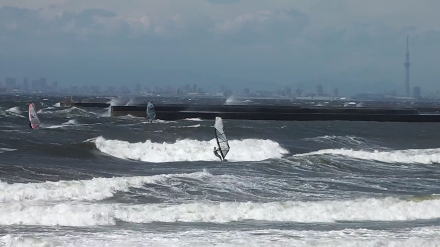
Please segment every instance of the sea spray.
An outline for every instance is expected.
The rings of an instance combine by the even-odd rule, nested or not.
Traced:
[[[120,140],[108,140],[100,136],[94,141],[97,149],[104,153],[118,158],[144,161],[149,162],[167,162],[190,161],[216,161],[217,159],[212,152],[212,147],[217,145],[214,139],[209,141],[202,141],[190,139],[178,140],[173,143],[155,143],[148,140],[144,142],[132,143]],[[269,159],[281,158],[289,152],[278,143],[272,140],[252,139],[244,139],[242,140],[230,140],[229,142],[231,149],[227,158],[230,161],[259,161]]]

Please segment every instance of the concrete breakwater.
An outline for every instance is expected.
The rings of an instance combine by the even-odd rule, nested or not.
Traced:
[[[421,110],[416,108],[351,108],[315,107],[284,106],[270,105],[180,105],[156,105],[155,107],[158,119],[167,120],[176,120],[188,118],[213,119],[217,116],[227,119],[258,120],[308,121],[327,121],[334,120],[357,121],[372,121],[395,122],[440,122],[440,115],[437,109],[425,109]],[[112,116],[119,116],[130,115],[140,117],[146,117],[146,106],[111,106],[111,112]]]

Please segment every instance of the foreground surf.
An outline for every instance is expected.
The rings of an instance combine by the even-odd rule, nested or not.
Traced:
[[[120,203],[100,204],[84,202],[43,203],[39,202],[16,202],[2,203],[0,210],[0,225],[54,225],[77,226],[110,225],[115,225],[117,221],[133,223],[174,222],[193,222],[222,223],[248,221],[319,223],[328,223],[342,221],[407,221],[436,219],[440,218],[440,200],[409,201],[396,198],[367,198],[363,199],[334,201],[294,201],[262,203],[258,202],[213,202],[199,201],[181,204],[130,204]]]

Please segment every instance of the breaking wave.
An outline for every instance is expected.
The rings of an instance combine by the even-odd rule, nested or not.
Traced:
[[[15,151],[18,149],[6,148],[0,148],[0,153],[9,152]]]
[[[310,141],[311,141],[323,143],[341,144],[349,146],[352,145],[360,145],[365,143],[365,140],[359,137],[353,136],[339,136],[329,135],[325,135],[323,136],[319,136],[310,138],[306,138],[303,140]]]
[[[188,139],[178,140],[174,143],[155,143],[148,140],[144,142],[134,143],[130,143],[126,141],[116,140],[108,140],[101,136],[96,138],[95,142],[96,148],[102,152],[115,157],[123,159],[129,159],[150,162],[167,162],[190,161],[216,161],[219,159],[212,153],[213,147],[217,145],[214,139],[210,141],[203,141]],[[279,145],[280,144],[271,140],[251,139],[246,139],[242,140],[233,140],[229,141],[231,149],[227,157],[229,161],[259,161],[269,159],[281,158],[289,152]]]
[[[17,106],[16,107],[12,107],[6,110],[6,112],[11,113],[17,115],[21,115],[22,113],[21,109]]]
[[[140,204],[136,205],[128,204],[96,204],[81,202],[71,202],[51,204],[12,202],[3,204],[0,210],[0,225],[52,225],[75,226],[114,225],[118,221],[134,223],[169,222],[198,222],[221,223],[236,222],[253,220],[258,221],[285,222],[301,222],[305,223],[351,221],[402,221],[435,219],[440,218],[440,200],[411,201],[394,198],[385,198],[379,199],[369,198],[365,199],[338,201],[315,201],[311,202],[293,201],[264,203],[250,202],[197,202],[181,204]]]
[[[71,119],[66,122],[61,124],[62,125],[57,125],[45,126],[43,123],[42,127],[44,128],[53,129],[61,128],[69,126],[78,125],[78,123],[75,119]]]
[[[196,125],[182,126],[170,126],[173,128],[197,128],[202,126],[199,124],[194,124]]]
[[[187,118],[183,120],[187,121],[204,121],[202,119],[198,118]]]
[[[148,176],[128,177],[98,178],[94,178],[90,180],[82,180],[64,181],[37,183],[18,183],[10,184],[0,181],[0,202],[23,201],[52,201],[75,200],[100,200],[111,197],[117,192],[125,192],[132,188],[139,188],[148,183],[157,183],[172,178],[198,178],[212,176],[209,172],[197,172],[196,173],[172,174]]]
[[[58,109],[54,107],[49,107],[41,109],[37,112],[40,114],[58,114],[67,115],[86,116],[96,116],[97,114],[93,112],[88,111],[74,106],[71,107],[63,109]]]
[[[341,149],[325,149],[319,151],[302,154],[295,155],[296,157],[316,155],[336,155],[365,160],[371,160],[388,163],[408,163],[429,164],[440,163],[440,149],[411,149],[405,150],[383,151],[367,151],[363,150]]]
[[[52,233],[17,234],[13,233],[0,237],[0,241],[9,247],[16,246],[42,246],[46,247],[59,246],[104,246],[108,247],[117,246],[185,246],[203,247],[208,246],[228,246],[278,246],[282,247],[289,246],[303,247],[316,246],[327,246],[351,247],[355,246],[370,247],[387,246],[412,247],[416,246],[431,247],[438,247],[439,238],[438,234],[439,228],[435,227],[418,227],[394,232],[389,230],[349,229],[334,230],[327,232],[316,230],[289,230],[273,229],[238,231],[234,230],[189,229],[184,231],[162,231],[158,232],[144,231],[137,232],[124,230],[120,231],[101,232],[93,235],[86,232],[73,235],[62,232]]]

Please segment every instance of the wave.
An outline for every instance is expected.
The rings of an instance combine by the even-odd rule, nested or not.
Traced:
[[[16,106],[14,107],[12,107],[6,110],[0,112],[1,115],[4,116],[12,116],[17,117],[24,118],[26,117],[21,114],[23,113],[22,110],[21,111],[20,107]]]
[[[440,149],[411,149],[405,150],[383,151],[377,151],[379,150],[371,151],[362,150],[342,149],[326,149],[317,151],[303,154],[295,155],[296,157],[318,155],[336,155],[365,160],[372,160],[387,163],[404,163],[411,164],[415,163],[422,164],[431,164],[440,163]]]
[[[187,121],[204,121],[202,119],[198,118],[187,118],[183,120]]]
[[[14,107],[12,107],[6,110],[6,112],[11,113],[17,115],[21,115],[22,113],[22,112],[20,108],[21,107],[16,106]]]
[[[197,128],[202,126],[199,124],[194,124],[196,125],[182,126],[170,126],[173,128]]]
[[[219,159],[212,152],[213,147],[217,145],[215,140],[205,141],[194,140],[190,139],[178,140],[174,143],[154,143],[149,140],[137,143],[130,143],[126,141],[116,140],[108,140],[101,136],[96,138],[95,142],[96,148],[102,152],[115,157],[123,159],[129,159],[150,162],[168,162],[191,161],[215,161]],[[229,141],[231,149],[227,157],[231,161],[259,161],[269,159],[281,158],[289,152],[279,145],[280,144],[271,140],[251,139],[246,139],[242,140],[233,140]]]
[[[112,97],[107,103],[111,105],[112,106],[130,106],[141,105],[145,105],[149,102],[146,99],[137,97],[136,98],[130,97],[131,98],[123,97]]]
[[[397,231],[388,230],[352,229],[331,230],[327,231],[311,230],[289,230],[281,229],[236,230],[226,229],[222,230],[202,229],[188,229],[184,231],[168,231],[116,230],[100,232],[75,232],[75,234],[66,234],[62,230],[48,233],[27,233],[21,234],[11,233],[0,237],[0,241],[7,246],[43,246],[47,247],[54,246],[144,246],[225,246],[225,242],[229,246],[301,246],[338,246],[342,247],[349,246],[375,246],[410,246],[437,247],[439,242],[438,227],[416,227],[408,229],[401,229]]]
[[[75,119],[71,119],[66,122],[61,124],[62,125],[57,125],[45,126],[44,123],[41,127],[43,128],[52,129],[62,128],[70,126],[78,125],[78,123]]]
[[[59,181],[55,182],[33,183],[19,183],[9,184],[0,181],[0,202],[23,201],[52,201],[75,200],[100,200],[111,197],[117,192],[125,192],[132,188],[139,188],[148,183],[153,183],[162,182],[172,178],[201,178],[211,176],[207,171],[202,172],[179,174],[168,174],[149,176],[127,177],[99,178],[94,178],[90,180]]]
[[[54,107],[49,107],[41,109],[37,112],[40,114],[44,114],[42,115],[49,114],[59,114],[85,116],[97,116],[97,114],[93,112],[88,111],[74,106],[71,107],[63,109],[57,109]]]
[[[0,148],[0,153],[9,152],[15,151],[18,149],[6,148]]]
[[[359,137],[353,136],[341,136],[329,135],[325,135],[323,136],[319,136],[310,138],[306,138],[303,140],[310,141],[311,141],[323,143],[328,143],[335,144],[333,143],[348,145],[360,145],[365,143],[365,140]]]
[[[180,204],[140,204],[136,205],[128,204],[100,204],[80,202],[69,202],[52,204],[30,203],[17,202],[3,203],[0,209],[0,225],[53,225],[76,226],[113,225],[118,221],[133,223],[174,222],[192,222],[223,223],[249,221],[291,222],[312,223],[329,223],[341,221],[400,221],[436,219],[440,218],[440,200],[409,201],[396,198],[364,199],[337,201],[315,201],[311,202],[293,201],[264,203],[250,202],[196,202]]]
[[[104,246],[108,247],[131,246],[243,246],[287,246],[306,247],[313,246],[318,247],[323,246],[327,247],[331,246],[346,247],[360,246],[367,247],[389,246],[410,247],[418,246],[423,247],[438,247],[439,238],[437,234],[439,228],[429,227],[419,227],[414,229],[406,229],[395,232],[387,230],[349,229],[324,231],[263,229],[259,230],[230,230],[188,229],[184,231],[167,231],[155,232],[149,231],[117,230],[91,233],[77,232],[73,234],[64,234],[62,230],[55,233],[30,233],[20,234],[12,233],[4,235],[0,239],[7,247],[42,246],[46,247],[65,246]]]

